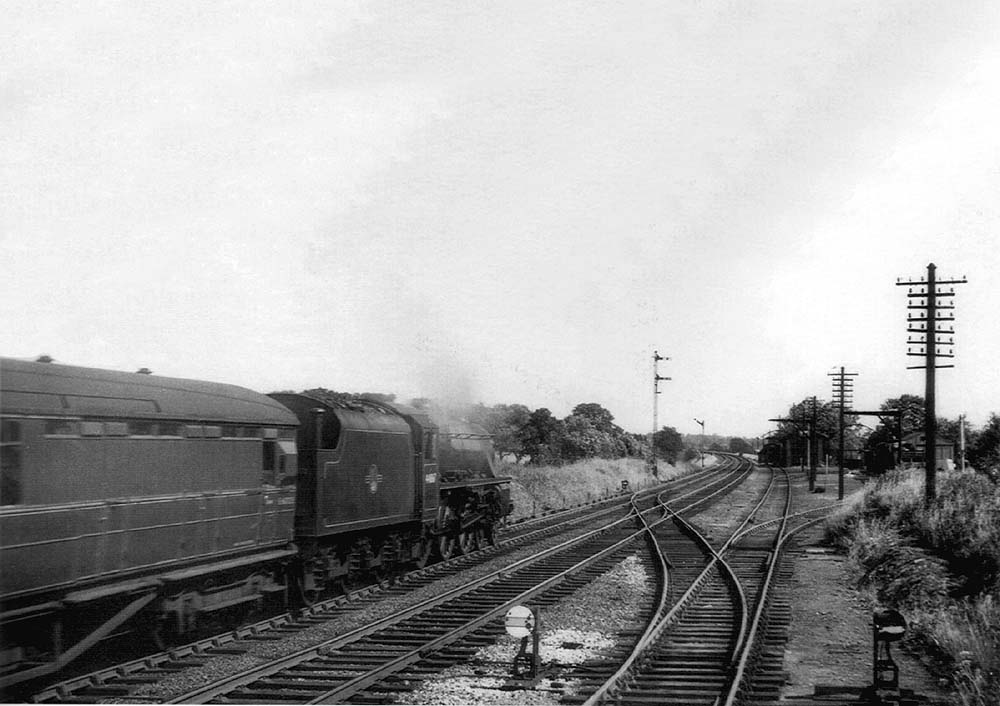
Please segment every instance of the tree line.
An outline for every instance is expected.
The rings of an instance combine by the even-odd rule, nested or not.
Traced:
[[[986,424],[979,428],[966,424],[965,438],[966,460],[968,464],[996,479],[1000,478],[1000,415],[992,412]],[[845,414],[845,448],[874,449],[881,445],[894,445],[897,441],[897,428],[895,419]],[[886,399],[879,407],[880,412],[898,411],[902,414],[900,426],[904,437],[913,432],[923,432],[924,426],[925,405],[923,396],[905,394],[899,397]],[[812,416],[813,403],[811,397],[791,405],[785,418],[795,422],[780,422],[778,431],[769,438],[782,442],[787,439],[801,439],[800,433]],[[830,448],[835,448],[839,440],[839,409],[836,403],[816,400],[816,434],[827,439]],[[937,435],[939,439],[955,445],[955,459],[959,458],[961,420],[937,417]]]
[[[512,458],[515,462],[533,465],[558,465],[594,458],[616,458],[629,457],[646,458],[650,455],[649,435],[629,432],[617,425],[611,412],[597,402],[577,404],[566,417],[559,419],[547,408],[530,409],[522,404],[473,405],[461,411],[463,417],[486,428],[494,436],[494,446],[501,455]],[[747,439],[714,436],[710,438],[680,434],[674,427],[662,426],[653,436],[653,447],[657,457],[669,463],[696,458],[701,451],[730,451],[738,453],[753,452],[753,446]]]

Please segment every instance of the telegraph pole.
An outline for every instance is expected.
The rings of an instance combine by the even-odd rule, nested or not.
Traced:
[[[809,464],[809,487],[810,491],[815,491],[816,474],[816,461],[814,457],[814,450],[818,450],[815,444],[815,435],[817,423],[817,400],[815,396],[811,396],[811,414],[809,424],[809,433],[807,441],[807,453]]]
[[[935,404],[935,369],[940,368],[951,368],[955,365],[937,365],[937,358],[953,358],[954,332],[953,323],[946,332],[941,324],[954,321],[954,303],[943,304],[938,302],[939,298],[954,297],[954,286],[947,291],[939,289],[944,285],[962,284],[968,282],[964,276],[961,280],[936,280],[936,265],[928,263],[926,280],[897,280],[897,286],[908,286],[908,310],[908,356],[924,357],[924,365],[906,367],[910,369],[925,369],[925,418],[924,423],[925,499],[929,502],[936,497],[936,436],[937,428]],[[939,346],[948,346],[948,353],[938,350]],[[947,340],[938,341],[938,336],[947,337]],[[909,334],[917,334],[913,338]]]
[[[659,382],[662,380],[671,380],[671,378],[658,375],[658,363],[662,360],[670,360],[669,357],[660,356],[654,349],[653,364],[653,429],[650,438],[650,454],[651,452],[650,466],[654,477],[658,476],[658,470],[656,453],[655,448],[655,435],[658,430],[658,410]]]
[[[842,365],[839,373],[828,373],[828,376],[834,376],[833,385],[833,401],[838,404],[839,418],[839,443],[838,466],[838,500],[842,500],[844,496],[844,461],[845,427],[844,421],[845,410],[852,403],[853,385],[854,381],[850,378],[858,375],[858,373],[846,373]]]

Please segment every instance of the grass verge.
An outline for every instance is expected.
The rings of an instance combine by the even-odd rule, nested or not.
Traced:
[[[827,522],[826,540],[847,552],[849,567],[859,587],[873,592],[880,605],[898,610],[907,618],[910,628],[906,642],[932,656],[936,669],[954,683],[957,702],[965,706],[994,706],[1000,703],[1000,488],[985,476],[971,471],[940,474],[937,497],[931,503],[925,502],[923,471],[898,471],[872,484]]]
[[[660,461],[658,478],[652,476],[644,460],[632,458],[616,459],[590,459],[561,466],[533,466],[503,463],[498,473],[514,477],[511,493],[515,507],[511,519],[515,520],[600,499],[621,492],[622,481],[628,481],[629,490],[637,491],[689,471],[691,465],[680,462],[675,466]]]

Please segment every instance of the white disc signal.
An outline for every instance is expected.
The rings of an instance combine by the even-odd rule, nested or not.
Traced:
[[[521,638],[529,636],[533,633],[535,625],[535,617],[531,609],[525,606],[514,606],[505,614],[505,627],[508,634],[517,638]]]

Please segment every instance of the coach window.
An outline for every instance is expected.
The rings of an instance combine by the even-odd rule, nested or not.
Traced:
[[[46,420],[44,433],[47,435],[69,436],[78,435],[78,430],[74,422],[62,419]]]
[[[276,441],[266,440],[263,443],[262,476],[263,483],[270,485],[275,485],[276,455]]]
[[[154,423],[149,421],[130,421],[128,424],[128,433],[132,436],[153,436],[155,431]]]
[[[21,450],[21,429],[20,422],[9,420],[3,420],[0,424],[0,505],[14,505],[22,503],[21,475],[22,471]]]
[[[294,484],[297,473],[297,446],[294,440],[283,440],[279,439],[276,443],[278,456],[278,473],[277,477],[279,485],[287,485]]]

